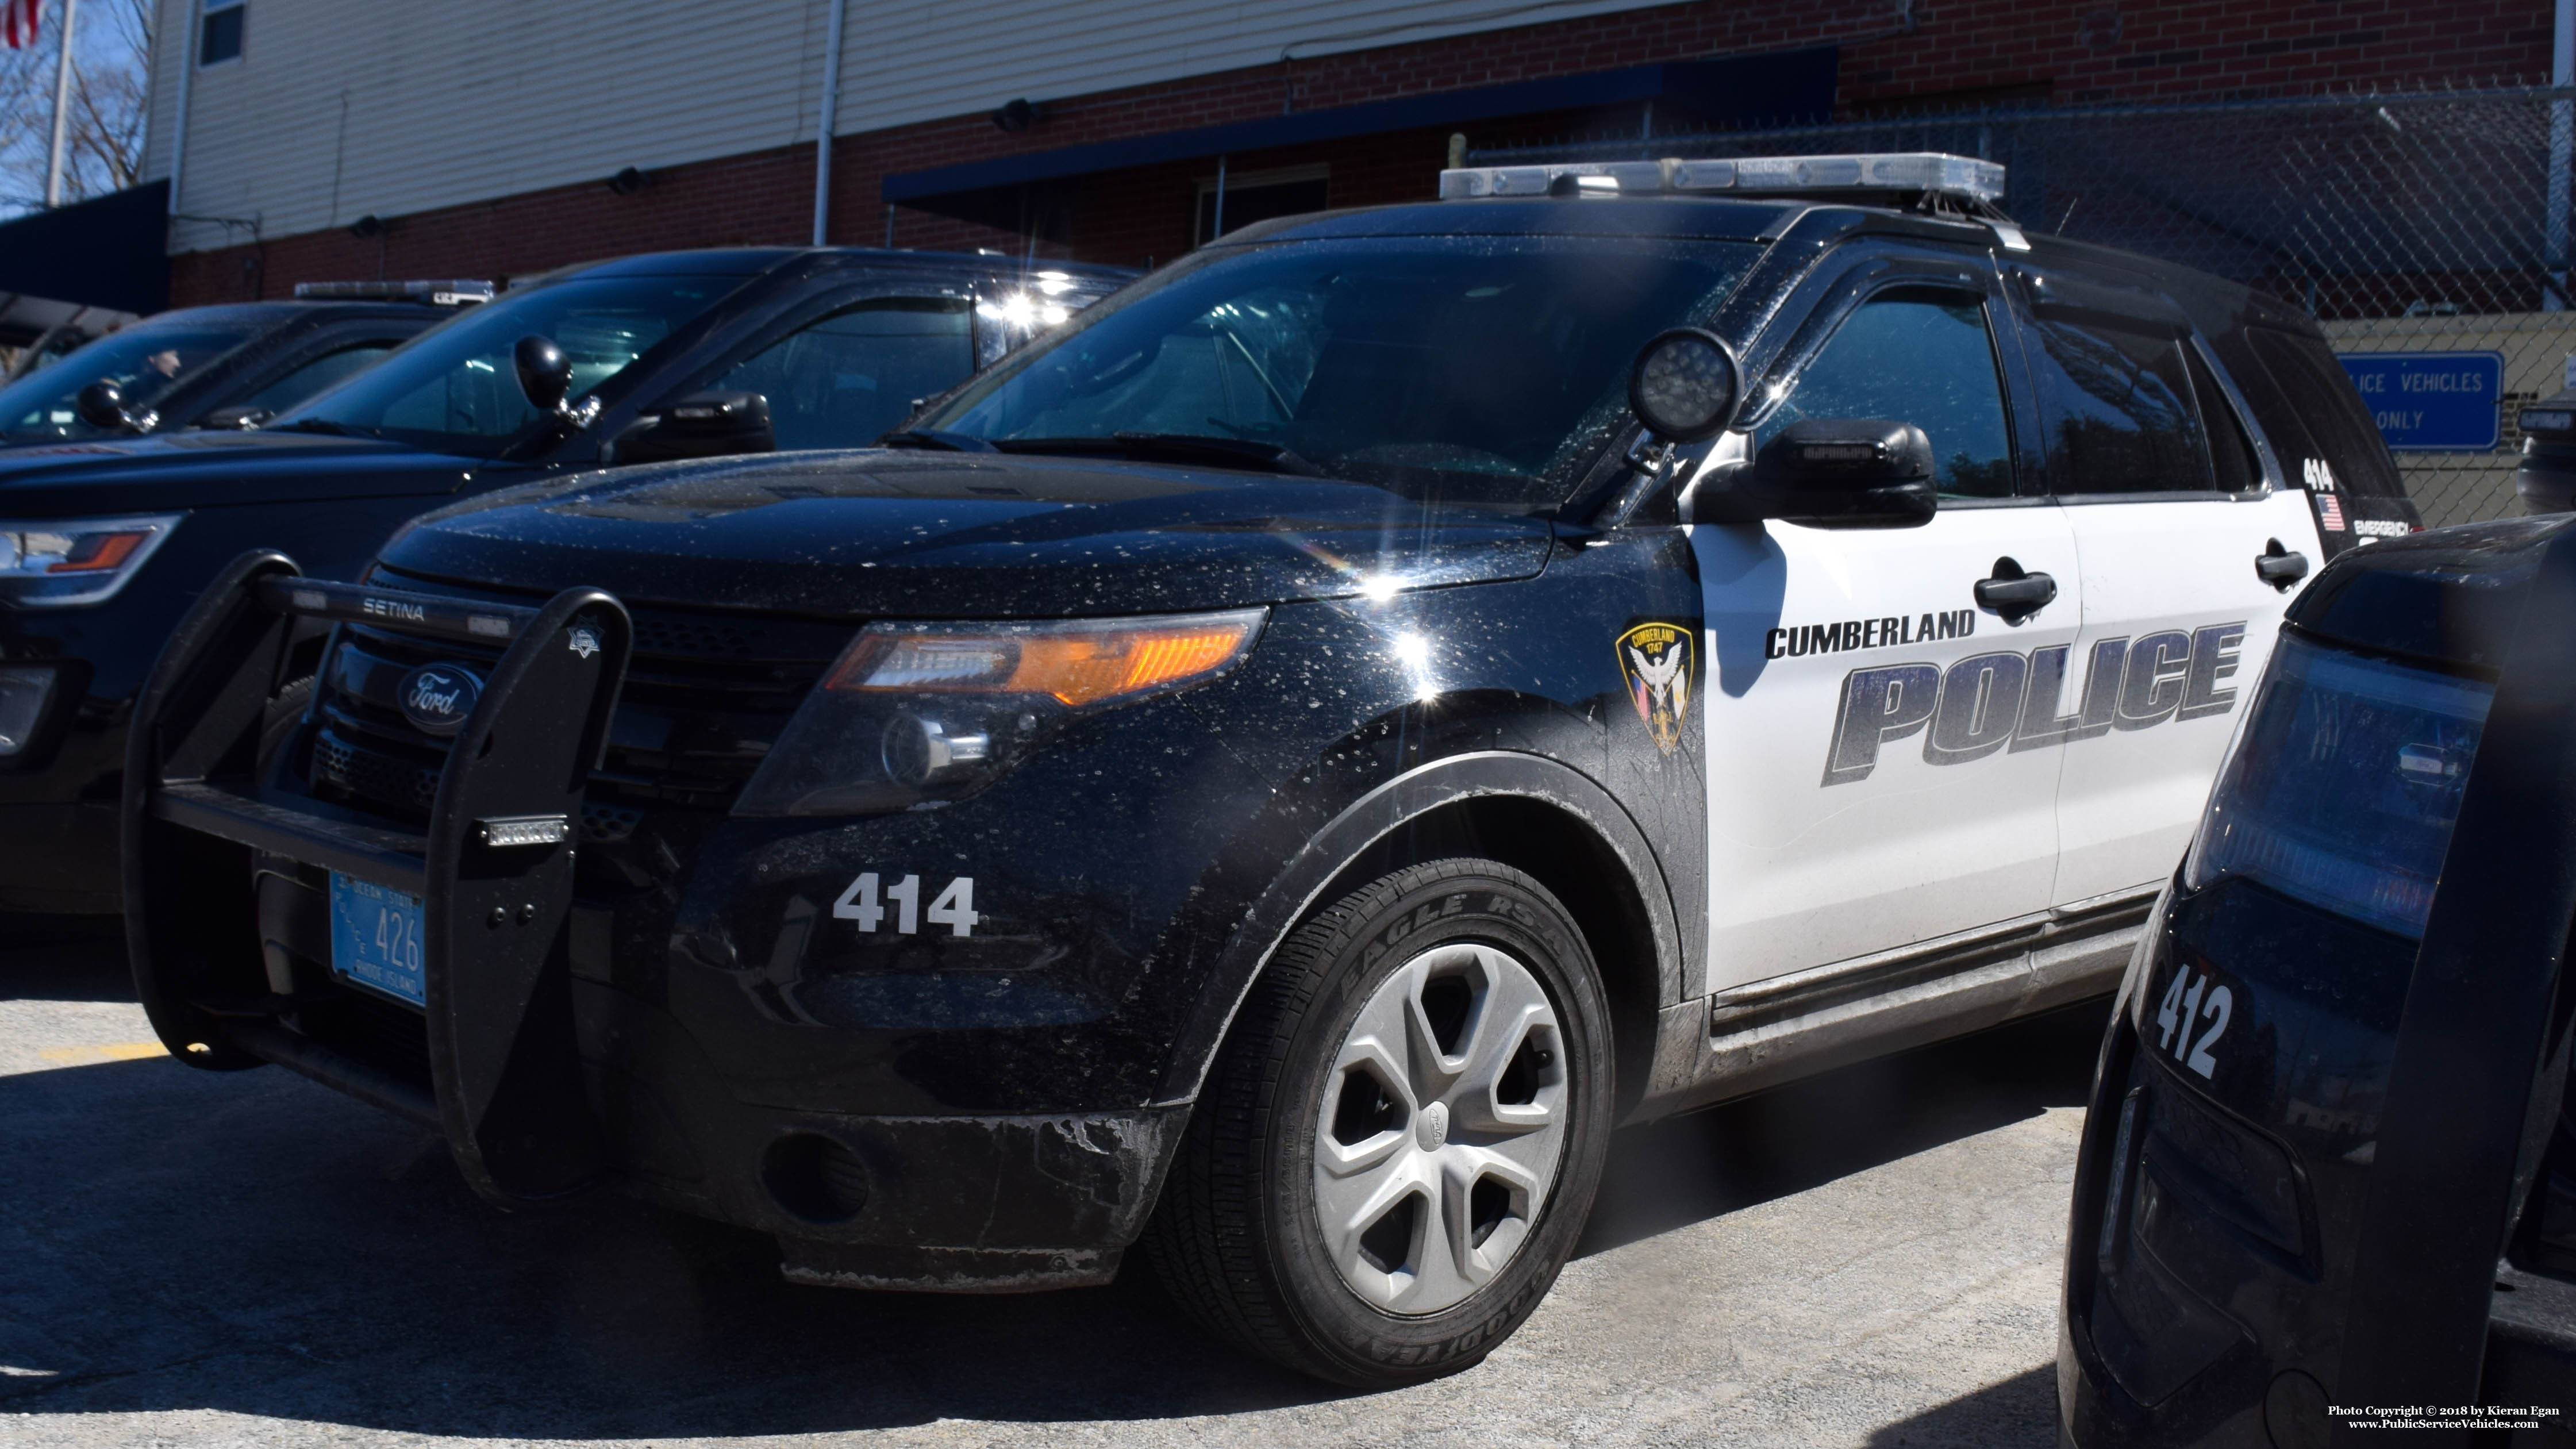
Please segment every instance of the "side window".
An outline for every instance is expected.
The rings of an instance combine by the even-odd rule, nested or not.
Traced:
[[[378,340],[341,348],[303,363],[244,400],[237,406],[277,413],[303,402],[379,361],[393,350],[394,342]]]
[[[902,423],[915,400],[943,392],[969,377],[975,367],[972,319],[967,301],[945,298],[877,298],[831,314],[796,331],[728,370],[708,388],[760,392],[767,398],[779,449],[861,448]]]
[[[2225,492],[2246,492],[2260,487],[2263,481],[2262,466],[2251,439],[2212,369],[2197,350],[2186,346],[2185,353],[2203,421],[2206,426],[2216,487]]]
[[[1927,434],[1938,462],[1937,487],[1945,497],[2009,497],[2014,491],[2011,441],[1996,354],[1980,296],[1950,289],[1906,288],[1875,295],[1851,313],[1800,373],[1790,393],[1753,432],[1757,449],[1789,424],[1810,418],[1882,418],[1912,423]]]
[[[2240,352],[2249,352],[2271,385],[2271,411],[2263,411],[2266,399],[2253,400],[2293,485],[2304,481],[2304,464],[2311,460],[2327,465],[2337,486],[2361,496],[2402,497],[2404,486],[2375,423],[2347,374],[2323,342],[2272,328],[2250,327],[2240,334]],[[2222,351],[2242,386],[2248,370]]]
[[[2183,341],[2142,324],[2134,331],[2098,321],[2077,322],[2044,316],[2032,328],[2040,345],[2032,359],[2049,436],[2053,489],[2060,494],[2104,494],[2208,491],[2216,486],[2196,407]]]

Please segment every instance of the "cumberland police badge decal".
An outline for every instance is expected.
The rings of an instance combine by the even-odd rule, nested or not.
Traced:
[[[1691,700],[1694,672],[1692,665],[1692,631],[1685,627],[1661,622],[1638,624],[1619,637],[1615,647],[1619,665],[1630,699],[1661,751],[1668,756],[1677,749]]]

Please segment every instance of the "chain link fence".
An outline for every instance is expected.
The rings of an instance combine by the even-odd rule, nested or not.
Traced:
[[[1999,161],[2007,167],[2005,210],[2027,227],[2162,258],[2242,282],[2305,306],[2347,359],[2429,525],[2513,516],[2519,406],[2560,390],[2576,343],[2576,314],[2566,297],[2571,139],[2576,139],[2576,90],[2503,88],[2201,104],[2010,110],[1889,117],[1793,128],[1599,137],[1470,152],[1471,164],[1938,150]]]

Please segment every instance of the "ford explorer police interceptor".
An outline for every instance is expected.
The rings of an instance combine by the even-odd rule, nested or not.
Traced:
[[[1952,156],[1901,155],[1446,172],[1439,202],[1300,217],[1239,231],[1095,308],[919,413],[878,450],[677,463],[512,488],[416,521],[357,585],[310,579],[276,552],[239,559],[171,642],[130,735],[124,889],[142,998],[172,1051],[210,1070],[279,1063],[440,1127],[475,1187],[507,1204],[609,1180],[656,1201],[775,1234],[792,1280],[875,1288],[1002,1291],[1104,1282],[1140,1242],[1181,1304],[1238,1344],[1352,1384],[1405,1383],[1477,1362],[1533,1311],[1583,1227],[1612,1128],[2110,990],[2184,841],[2286,604],[2314,560],[2415,518],[2316,325],[2287,305],[2213,278],[2021,231],[1993,210],[2001,168]],[[301,725],[259,744],[292,627],[336,628]]]

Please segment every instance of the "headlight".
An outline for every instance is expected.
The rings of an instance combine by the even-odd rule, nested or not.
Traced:
[[[102,602],[120,591],[176,527],[180,514],[105,519],[0,523],[0,602],[26,608],[68,607]]]
[[[733,809],[738,816],[873,814],[963,795],[1003,773],[1065,719],[1211,681],[1239,661],[1255,642],[1267,611],[1254,609],[1205,614],[1027,624],[876,624],[865,628],[798,711]]]

